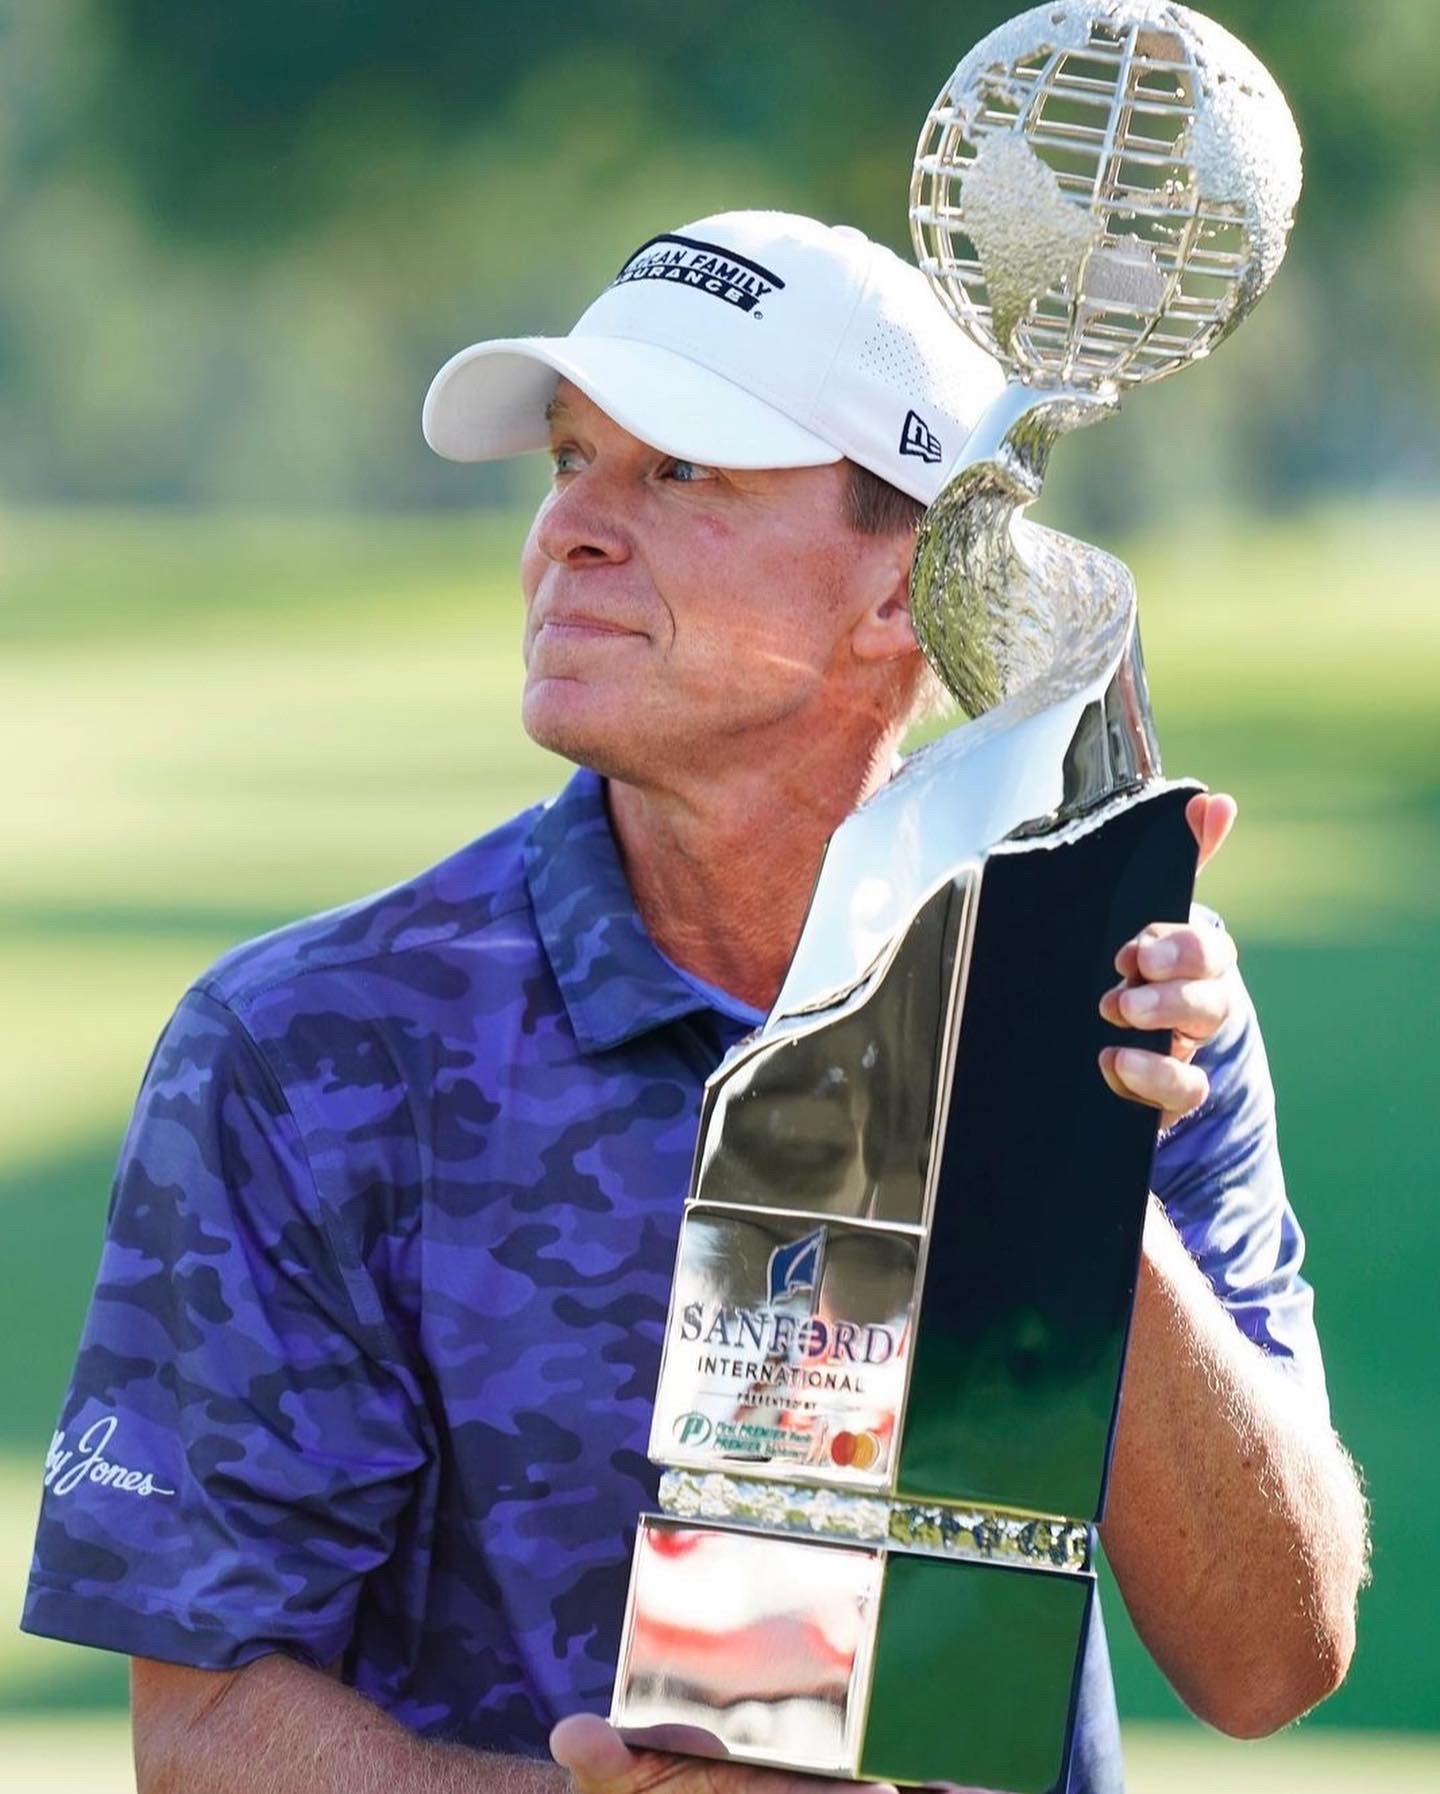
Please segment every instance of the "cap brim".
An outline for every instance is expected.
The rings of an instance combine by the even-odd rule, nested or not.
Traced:
[[[829,464],[842,459],[841,452],[752,394],[676,352],[643,341],[603,336],[502,339],[474,345],[457,353],[437,373],[426,396],[421,422],[426,440],[438,454],[458,462],[483,461],[546,448],[551,438],[545,411],[560,375],[572,382],[620,426],[664,454],[719,467],[772,468]]]

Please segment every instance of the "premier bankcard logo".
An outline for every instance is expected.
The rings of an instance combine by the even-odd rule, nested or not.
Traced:
[[[764,266],[715,244],[668,233],[648,240],[627,260],[611,285],[618,286],[640,281],[665,281],[697,291],[759,318],[761,302],[784,288],[785,281]]]

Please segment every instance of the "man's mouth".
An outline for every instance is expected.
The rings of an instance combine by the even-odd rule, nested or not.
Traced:
[[[548,630],[568,634],[606,636],[640,636],[644,632],[609,619],[578,611],[551,612],[541,619],[536,630],[537,635]]]

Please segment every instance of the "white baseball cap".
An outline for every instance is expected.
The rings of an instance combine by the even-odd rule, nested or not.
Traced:
[[[453,461],[482,461],[545,448],[551,440],[544,410],[563,375],[628,432],[667,455],[723,468],[784,468],[853,460],[925,503],[934,499],[978,416],[1005,383],[1000,368],[951,321],[920,271],[857,230],[780,212],[740,211],[710,216],[642,244],[566,336],[510,338],[478,343],[456,353],[436,374],[425,400],[422,427],[430,447]]]

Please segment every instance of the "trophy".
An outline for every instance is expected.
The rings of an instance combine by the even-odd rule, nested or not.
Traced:
[[[911,583],[916,632],[964,717],[840,826],[829,844],[797,952],[771,1016],[709,1080],[682,1227],[649,1450],[662,1473],[658,1509],[639,1525],[611,1717],[634,1742],[840,1776],[1036,1793],[1065,1785],[1111,1445],[1158,1118],[1105,1088],[1095,1058],[1118,1035],[1097,1014],[1118,947],[1151,920],[1187,918],[1196,861],[1183,807],[1196,786],[1164,781],[1143,672],[1133,578],[1115,557],[1025,520],[1058,437],[1113,412],[1121,392],[1204,357],[1250,310],[1281,262],[1300,182],[1300,145],[1282,94],[1252,54],[1211,20],[1161,0],[1054,0],[999,27],[962,60],[927,117],[914,168],[910,219],[920,264],[957,323],[1009,373],[920,528]],[[1041,1045],[1054,1083],[1045,1109],[1016,1096]]]

